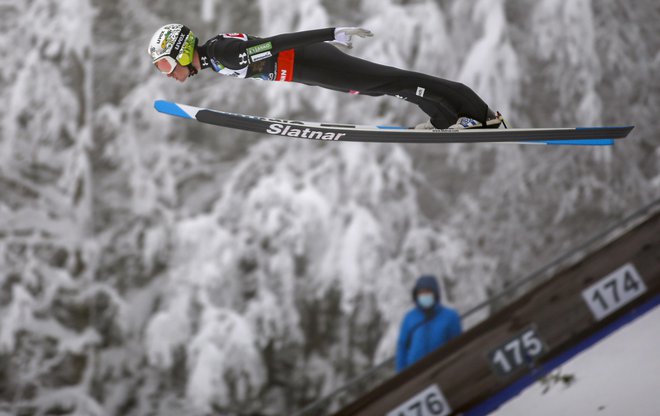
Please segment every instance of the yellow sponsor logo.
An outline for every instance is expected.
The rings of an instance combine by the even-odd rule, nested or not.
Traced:
[[[171,33],[171,30],[168,30],[165,34],[160,46],[161,46],[162,49],[165,49],[167,45],[169,37]]]

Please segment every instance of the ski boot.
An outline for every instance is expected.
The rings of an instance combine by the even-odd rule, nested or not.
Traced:
[[[488,116],[485,127],[481,122],[468,117],[460,117],[456,123],[448,127],[450,129],[460,129],[483,128],[499,128],[502,124],[506,129],[507,126],[501,113],[488,109]]]

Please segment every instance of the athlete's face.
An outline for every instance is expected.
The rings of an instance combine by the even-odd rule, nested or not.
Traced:
[[[184,83],[189,76],[190,72],[191,71],[187,67],[177,64],[173,72],[167,75],[169,78],[173,78],[180,82]]]

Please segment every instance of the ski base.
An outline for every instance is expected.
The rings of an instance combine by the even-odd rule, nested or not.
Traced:
[[[158,99],[155,103],[156,110],[165,114],[195,120],[204,123],[259,133],[286,137],[326,141],[341,141],[391,143],[476,143],[481,142],[559,145],[602,146],[614,145],[616,139],[624,139],[635,126],[584,127],[548,129],[473,129],[455,130],[451,129],[419,130],[395,126],[366,126],[346,124],[319,123],[279,119],[232,113],[186,105]]]

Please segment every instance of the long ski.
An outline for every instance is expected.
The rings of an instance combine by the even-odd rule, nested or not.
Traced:
[[[371,142],[388,143],[465,143],[488,142],[563,145],[612,145],[616,139],[624,139],[635,126],[625,126],[525,129],[471,129],[457,130],[451,129],[421,130],[392,126],[366,126],[346,124],[319,123],[279,119],[233,113],[191,106],[158,99],[155,103],[156,110],[162,113],[198,121],[204,123],[259,133],[285,137],[327,141]]]

